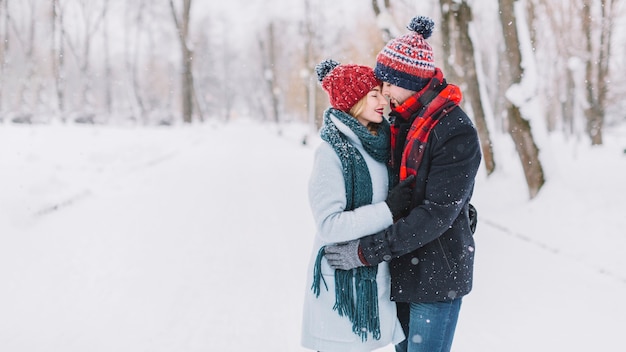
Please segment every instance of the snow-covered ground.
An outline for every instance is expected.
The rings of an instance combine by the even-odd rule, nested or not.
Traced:
[[[306,191],[316,138],[305,147],[301,143],[306,126],[284,125],[279,137],[276,126],[241,120],[230,123],[154,128],[87,126],[23,126],[0,124],[0,352],[69,352],[302,351],[299,342],[302,298],[305,290],[304,277],[314,231]],[[593,148],[554,136],[541,146],[548,182],[535,201],[529,201],[519,162],[507,136],[495,136],[498,172],[488,177],[481,168],[473,202],[479,210],[474,290],[464,301],[453,350],[458,352],[523,351],[626,351],[622,331],[626,324],[626,162],[626,133],[607,132],[604,146]]]

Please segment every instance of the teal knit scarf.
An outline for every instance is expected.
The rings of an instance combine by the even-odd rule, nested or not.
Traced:
[[[346,192],[346,212],[371,203],[373,193],[370,174],[366,162],[357,148],[352,145],[331,120],[331,114],[348,127],[357,135],[367,153],[379,162],[387,163],[389,159],[390,147],[390,129],[388,123],[384,118],[377,131],[377,135],[373,135],[368,129],[347,113],[330,107],[324,114],[324,124],[321,130],[321,138],[331,145],[341,160]],[[333,308],[339,315],[348,317],[352,324],[352,329],[363,341],[367,340],[368,332],[372,333],[373,339],[380,340],[380,324],[377,298],[378,294],[376,280],[377,266],[368,267],[364,266],[351,270],[335,270],[335,304]],[[314,277],[312,289],[318,298],[320,292],[320,280],[328,288],[321,272],[321,260],[324,254],[324,246],[318,253],[314,269]]]

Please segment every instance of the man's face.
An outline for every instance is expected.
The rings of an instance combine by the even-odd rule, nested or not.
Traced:
[[[402,104],[407,99],[411,96],[415,94],[416,92],[399,87],[391,84],[387,82],[384,82],[382,91],[383,95],[389,99],[391,107],[394,108]]]

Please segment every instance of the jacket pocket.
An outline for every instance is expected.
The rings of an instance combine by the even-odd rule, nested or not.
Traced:
[[[451,263],[452,258],[452,254],[449,250],[447,245],[443,241],[442,243],[441,238],[440,236],[437,240],[442,254],[442,258],[445,263],[446,267],[450,273],[454,271],[453,267],[453,263]]]

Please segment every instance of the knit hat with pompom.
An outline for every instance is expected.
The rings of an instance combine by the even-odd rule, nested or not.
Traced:
[[[380,85],[381,83],[376,77],[371,67],[353,64],[341,64],[333,60],[324,60],[315,67],[318,79],[321,83],[322,87],[328,94],[330,103],[333,108],[347,112],[360,100],[364,97],[375,87]]]
[[[428,17],[422,16],[418,16],[413,18],[407,27],[411,32],[388,42],[382,50],[377,56],[376,61],[375,73],[378,78],[383,81],[413,91],[419,91],[428,83],[435,74],[435,68],[432,47],[425,41],[431,36],[434,26],[433,20]]]

